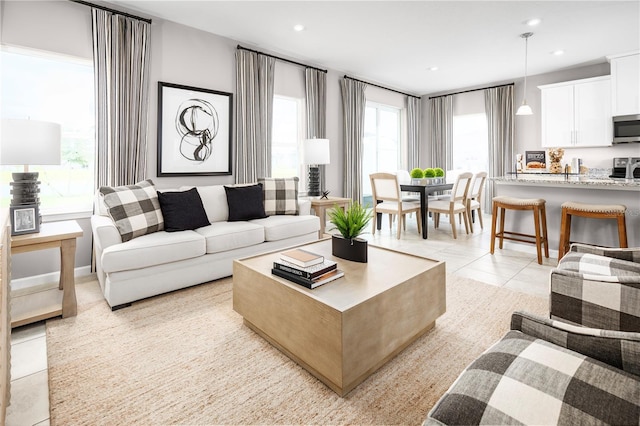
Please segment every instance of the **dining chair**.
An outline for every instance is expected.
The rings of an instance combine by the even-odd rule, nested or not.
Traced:
[[[487,173],[483,171],[475,174],[469,189],[469,193],[466,200],[467,204],[467,212],[469,219],[470,228],[472,233],[474,232],[473,225],[473,211],[477,211],[477,213],[481,229],[483,229],[482,206],[482,199]]]
[[[398,178],[398,184],[411,184],[412,180],[409,171],[405,170],[397,170],[396,174]],[[402,194],[402,200],[405,201],[411,202],[420,200],[419,194],[415,193],[409,193],[405,194]]]
[[[416,212],[418,231],[421,236],[422,228],[420,210],[420,203],[403,201],[401,197],[400,185],[396,174],[379,172],[369,175],[371,183],[373,202],[372,234],[375,235],[377,224],[377,213],[390,214],[390,225],[394,215],[398,215],[397,228],[397,239],[400,239],[401,229],[405,221],[405,215],[409,213]]]
[[[428,204],[428,211],[433,214],[434,226],[437,229],[439,225],[439,218],[440,214],[448,214],[454,240],[457,236],[455,219],[455,215],[458,214],[461,220],[464,219],[465,228],[467,235],[469,232],[469,220],[466,200],[468,195],[470,184],[473,174],[469,172],[463,172],[458,175],[451,192],[451,198],[448,200],[436,200]]]

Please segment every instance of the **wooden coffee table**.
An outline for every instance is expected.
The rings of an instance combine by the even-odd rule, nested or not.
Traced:
[[[348,261],[331,256],[331,239],[299,246],[338,262],[338,267],[345,271],[345,277],[311,290],[271,274],[272,262],[279,259],[279,251],[234,261],[233,274],[233,309],[244,317],[245,324],[311,373],[339,395],[344,396],[370,375],[435,325],[436,319],[446,311],[445,263],[370,245],[367,264]]]

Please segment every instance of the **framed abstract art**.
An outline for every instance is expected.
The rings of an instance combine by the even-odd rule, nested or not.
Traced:
[[[232,119],[232,94],[224,92],[162,82],[158,82],[157,176],[221,175],[231,175]]]

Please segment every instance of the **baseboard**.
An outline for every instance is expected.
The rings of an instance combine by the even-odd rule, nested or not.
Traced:
[[[58,272],[49,273],[17,279],[11,279],[11,292],[50,283],[54,282],[58,282],[60,273]],[[78,278],[92,275],[91,268],[88,264],[87,266],[75,268],[74,273],[75,277]]]

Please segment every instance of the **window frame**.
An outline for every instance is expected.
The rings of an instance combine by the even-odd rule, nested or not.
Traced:
[[[296,148],[298,157],[297,176],[299,178],[298,189],[299,194],[306,194],[307,188],[307,165],[304,164],[302,160],[303,156],[303,143],[306,138],[305,102],[305,98],[276,94],[274,94],[274,104],[277,99],[295,102],[297,114],[296,119],[296,140],[297,138]],[[272,154],[271,163],[272,177],[274,172],[274,158],[273,154],[274,150],[274,138],[272,132],[271,147],[271,152]]]
[[[407,130],[406,121],[406,108],[396,106],[382,103],[377,101],[367,100],[365,104],[365,118],[367,108],[374,108],[376,111],[376,151],[375,168],[378,169],[379,161],[379,146],[380,134],[379,129],[380,115],[380,111],[394,112],[397,116],[397,133],[396,166],[394,170],[388,170],[388,172],[396,172],[397,170],[405,167],[407,163],[406,153],[407,151],[407,139],[406,134]],[[364,190],[370,186],[368,176],[363,176],[363,196],[370,196],[373,195]],[[363,160],[365,156],[364,153],[364,145],[363,148]],[[363,172],[366,166],[363,163]],[[364,144],[364,134],[363,136],[363,146]],[[368,192],[371,192],[370,187]]]
[[[94,197],[96,185],[95,180],[95,156],[96,150],[95,127],[95,92],[93,74],[93,59],[74,56],[62,53],[20,46],[0,44],[0,54],[3,58],[5,54],[20,55],[30,58],[53,61],[70,65],[78,65],[90,68],[92,85],[90,95],[93,108],[92,123],[89,127],[93,129],[89,136],[88,132],[84,134],[91,144],[86,160],[88,164],[86,173],[91,177],[91,191],[83,194],[68,193],[60,197],[64,199],[74,198],[74,202],[70,205],[64,201],[57,206],[41,205],[40,211],[44,222],[89,217],[93,209]],[[61,171],[68,169],[69,165],[64,163],[57,166],[30,166],[35,171],[40,171],[41,187],[50,182],[59,182],[55,180],[46,180],[46,173]],[[14,111],[7,115],[7,109],[3,109],[1,118],[31,118],[31,115],[25,116]],[[69,129],[62,124],[63,149],[64,149],[64,137],[71,138],[75,129]],[[34,120],[51,121],[61,121],[46,117],[48,113],[42,114],[40,112],[33,116]],[[22,166],[0,166],[4,173],[22,169]],[[6,83],[3,70],[0,74],[0,82]],[[9,203],[11,198],[10,193],[6,201],[4,194],[0,198]],[[3,59],[1,69],[5,67]],[[66,159],[63,153],[62,160]]]

